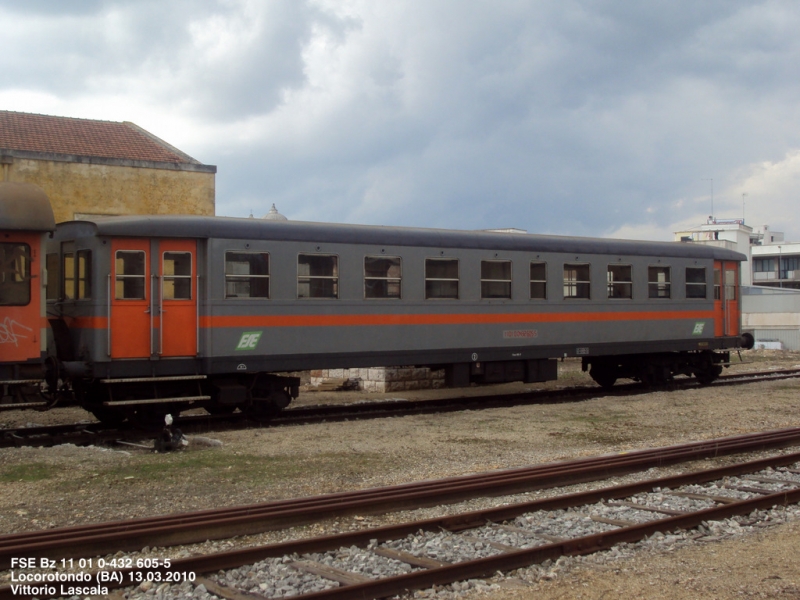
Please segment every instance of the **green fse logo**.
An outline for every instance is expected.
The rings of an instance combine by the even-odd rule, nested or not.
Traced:
[[[257,332],[247,332],[243,333],[238,344],[236,348],[237,351],[242,350],[252,350],[256,349],[258,343],[263,332],[259,331]]]

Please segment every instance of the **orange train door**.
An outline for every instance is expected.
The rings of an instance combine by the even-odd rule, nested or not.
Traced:
[[[196,240],[161,240],[159,246],[159,274],[161,283],[160,288],[159,311],[160,321],[158,347],[158,354],[163,357],[182,357],[195,356],[197,352],[197,313]]]
[[[152,334],[153,326],[151,304],[150,268],[149,267],[150,243],[149,239],[112,239],[112,253],[113,253],[110,296],[110,354],[112,358],[150,358],[152,351]]]
[[[738,294],[739,290],[739,263],[726,261],[714,261],[714,310],[715,336],[730,336],[739,335],[739,327],[740,315]]]

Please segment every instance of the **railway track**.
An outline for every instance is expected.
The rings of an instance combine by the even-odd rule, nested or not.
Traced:
[[[512,570],[565,555],[587,554],[652,535],[745,515],[750,521],[773,506],[800,503],[800,453],[791,453],[724,467],[549,498],[420,521],[172,561],[170,565],[147,563],[125,569],[125,560],[92,558],[88,563],[119,574],[118,584],[129,585],[147,580],[205,586],[208,591],[227,598],[242,598],[248,592],[272,597],[290,580],[295,594],[310,598],[376,598]],[[452,502],[478,496],[497,496],[601,478],[711,456],[800,444],[800,429],[789,429],[643,451],[429,482],[255,506],[0,537],[1,568],[8,568],[12,557],[97,557],[120,550],[188,542],[187,531],[195,531],[194,539],[239,535],[345,514],[377,512]],[[11,586],[0,587],[0,599],[16,597]],[[110,585],[95,573],[93,585]]]
[[[268,421],[253,421],[240,412],[230,415],[195,415],[179,417],[174,424],[185,433],[203,433],[226,428],[273,427],[353,420],[363,420],[396,416],[407,416],[547,403],[574,402],[602,395],[633,395],[650,392],[654,389],[636,383],[615,386],[614,390],[600,390],[595,386],[579,386],[554,390],[537,390],[512,394],[462,397],[409,401],[399,400],[362,402],[343,405],[321,405],[288,409]],[[139,441],[152,433],[144,432],[129,424],[118,427],[110,427],[100,423],[76,423],[56,426],[21,427],[0,430],[0,447],[49,446],[68,443],[83,445]],[[755,382],[787,379],[800,377],[800,369],[779,370],[723,375],[713,385],[738,385]],[[700,387],[693,378],[675,380],[657,389],[678,390]]]

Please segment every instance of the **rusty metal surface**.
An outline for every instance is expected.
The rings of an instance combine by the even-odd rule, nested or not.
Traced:
[[[685,485],[702,483],[799,462],[800,453],[793,453],[730,466],[522,503],[404,524],[238,550],[217,554],[174,560],[169,570],[205,573],[242,566],[272,557],[319,552],[350,546],[365,546],[375,539],[379,543],[422,531],[458,531],[481,526],[490,522],[502,522],[526,513],[563,509],[629,497],[656,488],[675,488]],[[683,515],[675,516],[586,537],[564,540],[534,548],[508,552],[498,556],[444,566],[434,566],[425,570],[392,578],[354,584],[304,596],[303,598],[359,599],[363,600],[398,594],[405,590],[418,589],[465,579],[490,575],[499,570],[510,570],[565,555],[586,554],[608,548],[618,543],[636,541],[653,533],[691,528],[707,520],[715,520],[774,506],[800,502],[800,489],[784,491]],[[0,587],[0,600],[13,597],[9,586]],[[150,571],[168,571],[156,568]]]
[[[353,514],[370,514],[450,503],[481,496],[486,497],[512,494],[550,487],[602,479],[639,470],[727,454],[787,446],[800,442],[800,427],[755,434],[744,435],[662,448],[610,455],[431,481],[230,508],[0,536],[0,568],[8,568],[13,556],[31,556],[55,558],[97,555],[124,550],[137,550],[145,546],[169,546],[257,533]]]

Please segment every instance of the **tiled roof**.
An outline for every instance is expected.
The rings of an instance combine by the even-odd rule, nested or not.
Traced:
[[[24,113],[0,110],[0,149],[143,161],[175,163],[194,163],[198,162],[131,123],[92,120]]]

